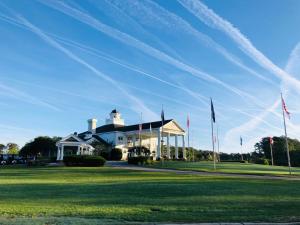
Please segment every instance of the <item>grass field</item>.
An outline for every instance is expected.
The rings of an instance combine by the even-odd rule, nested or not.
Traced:
[[[222,162],[216,164],[216,172],[233,173],[247,174],[262,175],[276,175],[280,176],[285,175],[289,175],[289,171],[288,167],[278,166],[272,166],[255,164],[247,163],[238,163]],[[198,162],[194,162],[172,161],[165,161],[163,162],[155,162],[151,167],[162,168],[175,169],[182,170],[186,170],[201,171],[212,172],[214,171],[213,162],[204,161]],[[300,176],[300,168],[295,168],[295,166],[292,170],[292,175]]]
[[[210,176],[177,175],[173,173],[136,172],[105,167],[97,168],[43,167],[45,168],[0,168],[0,209],[1,221],[13,220],[15,225],[17,218],[57,218],[69,220],[73,217],[80,218],[76,221],[87,219],[114,220],[113,224],[122,223],[126,221],[150,221],[165,222],[169,221],[184,222],[205,222],[209,221],[216,222],[243,221],[300,221],[300,181],[274,180],[261,180]],[[91,220],[85,224],[93,224]]]

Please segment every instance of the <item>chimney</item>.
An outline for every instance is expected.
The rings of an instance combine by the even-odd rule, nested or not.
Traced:
[[[86,122],[88,122],[88,131],[92,132],[94,134],[96,130],[97,123],[97,119],[92,118],[94,119],[90,119]]]

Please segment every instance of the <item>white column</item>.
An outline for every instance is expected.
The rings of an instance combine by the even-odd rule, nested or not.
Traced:
[[[167,136],[167,158],[170,159],[170,133],[168,133]]]
[[[156,158],[159,159],[160,159],[161,155],[161,134],[160,129],[158,129],[157,134],[157,147]]]
[[[60,147],[58,145],[57,150],[57,161],[60,160]]]
[[[186,159],[186,155],[185,144],[185,137],[186,136],[182,135],[182,147],[183,155],[183,159]]]
[[[176,133],[175,138],[175,159],[178,159],[178,136]]]
[[[64,154],[64,145],[62,145],[61,148],[60,160],[63,160]]]
[[[136,136],[134,134],[132,137],[133,147],[137,146],[136,145]]]
[[[80,155],[80,146],[78,146],[77,153],[77,155]]]

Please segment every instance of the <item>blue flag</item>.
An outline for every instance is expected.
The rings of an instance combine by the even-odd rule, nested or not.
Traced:
[[[215,123],[216,119],[215,121],[215,113],[213,103],[211,98],[211,118],[214,123]]]
[[[163,126],[165,121],[164,114],[164,110],[162,108],[161,117],[162,124]]]

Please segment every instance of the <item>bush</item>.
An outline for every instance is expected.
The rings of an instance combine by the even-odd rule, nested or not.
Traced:
[[[269,160],[268,159],[264,159],[263,164],[265,165],[269,165]]]
[[[103,157],[99,156],[78,155],[77,155],[75,156],[65,156],[63,160],[64,164],[67,166],[83,166],[87,167],[92,166],[90,167],[97,166],[102,166],[104,165],[106,161]]]
[[[28,160],[26,164],[28,167],[34,167],[45,166],[50,162],[46,160],[42,160],[36,159],[38,160]]]
[[[100,156],[104,158],[105,160],[109,160],[109,152],[107,151],[101,151],[100,154]]]
[[[141,165],[148,165],[153,163],[153,161],[149,158],[151,157],[143,156],[138,156],[136,157],[129,157],[128,160],[128,164]]]
[[[122,150],[117,148],[113,148],[111,151],[110,155],[110,159],[113,160],[117,160],[117,161],[121,160],[123,155]]]
[[[269,165],[269,163],[268,159],[264,158],[256,158],[253,162],[256,164]]]

